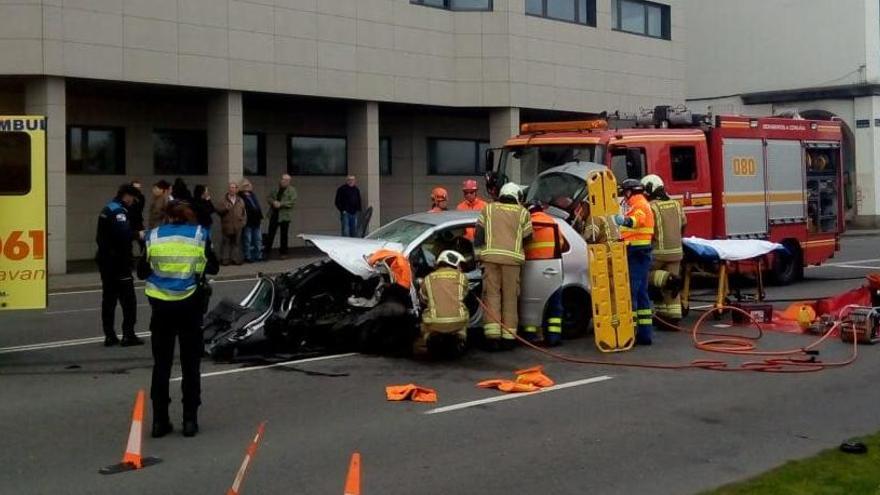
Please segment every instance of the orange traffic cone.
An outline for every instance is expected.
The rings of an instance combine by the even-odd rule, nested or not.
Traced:
[[[145,393],[143,389],[138,391],[132,417],[132,422],[125,452],[123,457],[122,462],[99,469],[99,474],[114,474],[126,471],[141,469],[161,462],[161,459],[154,457],[142,457],[143,420],[144,416]]]
[[[254,456],[255,456],[258,444],[263,435],[266,423],[265,419],[264,421],[260,423],[253,439],[246,450],[246,454],[233,482],[232,487],[228,490],[227,495],[239,495],[240,487],[250,463]]]
[[[344,489],[344,495],[361,495],[360,466],[360,454],[356,452],[352,454],[352,455]]]

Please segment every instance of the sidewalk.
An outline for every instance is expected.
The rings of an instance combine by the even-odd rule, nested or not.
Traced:
[[[272,275],[288,271],[320,258],[322,255],[318,249],[306,247],[291,248],[291,252],[286,260],[271,259],[270,261],[250,264],[221,266],[219,274],[210,278],[216,280],[243,280],[256,278],[259,273]],[[90,260],[68,262],[68,273],[61,275],[50,275],[48,281],[49,293],[96,290],[101,288],[100,276],[94,261]],[[134,285],[138,287],[144,285],[142,281],[136,280]]]

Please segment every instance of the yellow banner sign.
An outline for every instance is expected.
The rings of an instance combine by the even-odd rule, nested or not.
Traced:
[[[0,310],[27,309],[43,309],[47,306],[46,177],[46,119],[42,116],[0,116]]]

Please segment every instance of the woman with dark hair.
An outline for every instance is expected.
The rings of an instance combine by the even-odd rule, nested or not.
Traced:
[[[172,192],[171,192],[173,199],[181,201],[192,201],[193,197],[188,187],[185,182],[182,178],[178,177],[175,180],[172,186]]]
[[[204,184],[199,184],[194,187],[192,204],[197,218],[198,224],[209,230],[213,223],[212,215],[216,212],[214,205],[212,201],[209,189]]]

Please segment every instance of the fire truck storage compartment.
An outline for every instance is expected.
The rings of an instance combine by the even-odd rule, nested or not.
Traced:
[[[802,223],[805,219],[804,208],[804,172],[802,143],[798,140],[777,140],[767,139],[767,168],[769,204],[769,218],[770,224]]]
[[[839,168],[839,143],[805,143],[806,186],[807,198],[808,232],[813,233],[829,233],[838,231],[839,199],[841,193],[836,187]]]
[[[724,189],[723,201],[725,209],[726,232],[728,237],[749,238],[765,237],[768,231],[763,139],[753,139],[724,138],[722,142]]]

